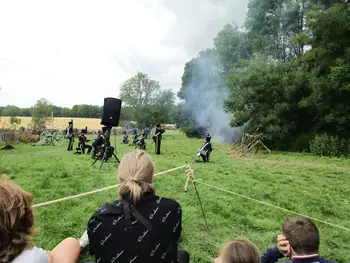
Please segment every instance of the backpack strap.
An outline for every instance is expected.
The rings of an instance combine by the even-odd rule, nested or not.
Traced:
[[[123,209],[125,220],[125,225],[127,230],[131,229],[132,227],[132,223],[130,211],[130,206],[129,202],[128,202],[125,200],[121,200],[122,206],[123,204]]]
[[[123,205],[123,210],[124,212],[126,229],[131,229],[132,227],[131,213],[147,230],[151,231],[152,229],[152,224],[139,213],[133,205],[128,202],[128,200],[123,199],[121,201]]]
[[[152,224],[144,217],[132,206],[132,208],[131,212],[136,219],[148,230],[151,231],[152,229]]]

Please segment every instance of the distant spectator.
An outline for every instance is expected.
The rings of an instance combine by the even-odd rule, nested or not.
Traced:
[[[34,224],[34,215],[31,207],[32,199],[32,195],[26,192],[20,187],[8,180],[2,175],[0,179],[0,263],[74,263],[78,262],[80,251],[80,246],[78,240],[71,238],[66,239],[50,252],[41,249],[34,246],[32,240],[34,232],[33,226]]]
[[[307,219],[296,217],[298,218],[292,218],[284,222],[283,227],[283,235],[279,235],[277,239],[277,245],[273,248],[269,249],[262,255],[261,259],[262,263],[273,263],[278,262],[279,259],[285,257],[289,257],[292,263],[297,263],[301,262],[306,263],[330,263],[335,262],[323,258],[318,255],[320,240],[319,232],[315,224]],[[291,262],[289,261],[282,261],[285,263]]]
[[[174,262],[185,263],[189,262],[189,256],[187,252],[183,251],[178,251],[178,243],[182,229],[182,211],[179,203],[173,200],[155,195],[155,190],[152,184],[154,176],[154,167],[150,158],[141,150],[136,150],[125,155],[121,161],[118,170],[119,192],[119,199],[106,204],[93,215],[89,221],[88,226],[88,239],[85,245],[89,244],[90,253],[95,255],[96,262],[103,263],[149,263],[169,263]]]
[[[220,255],[215,261],[215,263],[260,263],[260,256],[257,247],[250,241],[246,239],[236,239],[225,244],[222,249]]]

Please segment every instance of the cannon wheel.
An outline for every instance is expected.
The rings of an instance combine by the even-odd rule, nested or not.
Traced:
[[[46,139],[47,137],[50,133],[46,131],[45,131],[41,133],[40,136],[40,140]]]
[[[52,140],[52,144],[56,146],[61,146],[63,143],[64,139],[64,135],[60,132],[55,132],[54,134],[53,132]]]

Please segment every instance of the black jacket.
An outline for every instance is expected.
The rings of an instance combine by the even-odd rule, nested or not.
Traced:
[[[93,143],[93,145],[92,143],[93,147],[98,147],[104,144],[105,140],[103,135],[99,135]]]
[[[145,263],[149,262],[158,263],[166,263],[177,262],[178,241],[182,230],[181,221],[182,214],[181,207],[176,201],[151,194],[145,194],[139,202],[135,206],[136,210],[150,223],[152,229],[148,230],[146,226],[131,213],[131,228],[127,229],[127,222],[123,207],[123,203],[120,199],[108,204],[106,204],[92,216],[88,224],[88,233],[90,245],[90,253],[94,255],[99,263],[121,262],[136,263]]]
[[[274,263],[278,262],[279,259],[284,257],[284,255],[278,250],[277,246],[274,247],[266,250],[266,251],[261,257],[261,263]],[[291,260],[293,261],[290,261],[284,260],[283,263],[335,263],[335,261],[328,260],[318,256],[319,255],[314,255],[316,256],[302,258],[298,258],[296,257]]]

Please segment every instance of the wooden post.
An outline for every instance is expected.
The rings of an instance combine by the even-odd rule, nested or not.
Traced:
[[[52,131],[54,128],[54,121],[53,112],[51,112],[52,122]]]

